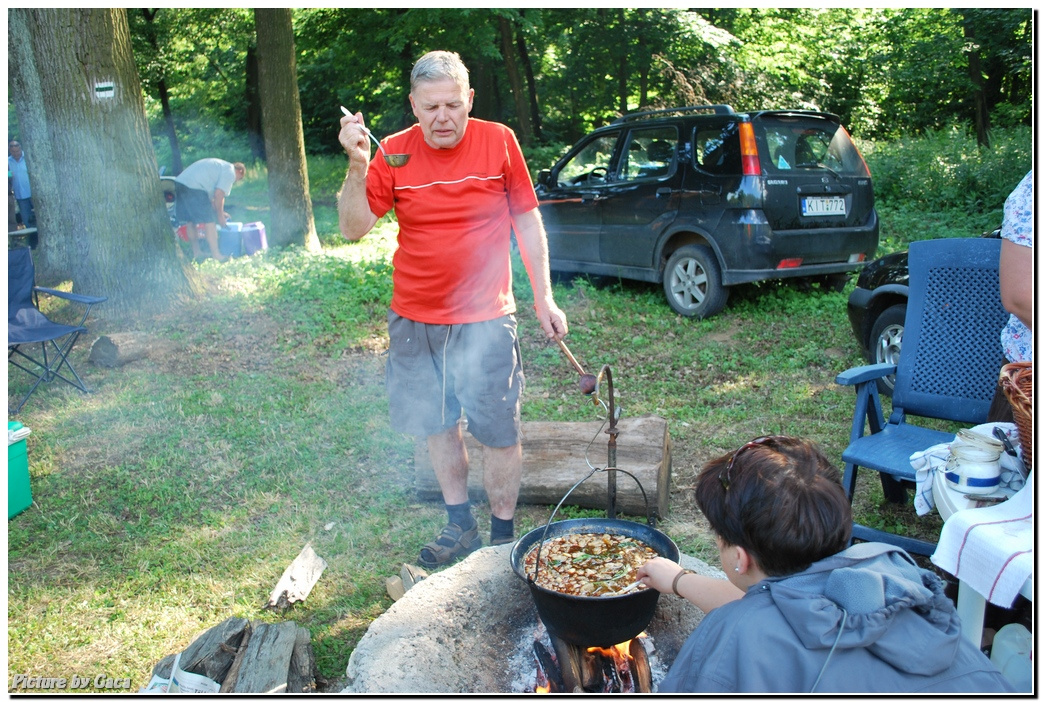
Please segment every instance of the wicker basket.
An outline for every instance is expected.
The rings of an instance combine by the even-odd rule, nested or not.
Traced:
[[[999,378],[1000,385],[1011,406],[1014,421],[1018,432],[1024,466],[1028,473],[1032,468],[1032,428],[1033,424],[1032,399],[1032,362],[1013,362],[1002,367]]]

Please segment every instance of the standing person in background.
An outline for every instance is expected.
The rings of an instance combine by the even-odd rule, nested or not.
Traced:
[[[217,226],[224,227],[228,216],[224,209],[225,198],[230,194],[233,184],[244,179],[245,167],[241,162],[231,163],[215,158],[207,158],[194,162],[175,178],[176,213],[179,221],[187,223],[188,238],[195,259],[202,257],[195,224],[203,224],[211,255],[219,261],[225,261],[229,257],[221,255],[218,247]]]
[[[1004,216],[1001,232],[1002,240],[999,273],[1002,304],[1010,314],[1009,321],[1002,331],[1001,339],[1006,359],[1010,362],[1032,362],[1032,329],[1034,282],[1034,259],[1032,251],[1033,237],[1033,186],[1031,169],[1008,197],[1004,205]],[[1013,415],[1008,400],[999,386],[995,394],[988,416],[988,422],[1013,422]]]
[[[32,228],[36,226],[36,222],[31,193],[26,161],[20,143],[16,140],[10,140],[9,145],[9,178],[10,190],[17,202],[19,214],[21,215],[22,224],[26,227]]]
[[[516,322],[510,258],[511,226],[533,289],[536,316],[547,339],[562,339],[568,331],[565,315],[554,302],[550,283],[546,237],[528,170],[514,132],[501,124],[470,118],[474,95],[465,66],[456,53],[437,51],[422,56],[412,69],[410,100],[418,124],[381,141],[386,152],[412,155],[405,166],[391,169],[381,156],[369,162],[370,145],[361,113],[341,117],[339,139],[351,161],[338,201],[340,230],[348,240],[357,240],[370,231],[379,218],[394,208],[399,222],[398,248],[394,255],[393,294],[388,320],[390,350],[387,365],[387,383],[393,429],[425,438],[444,500],[449,522],[436,539],[422,546],[417,562],[426,567],[444,566],[480,547],[481,539],[468,497],[468,458],[460,423],[464,410],[469,431],[484,447],[484,483],[491,507],[491,544],[509,543],[514,537],[514,515],[521,479],[520,400],[523,378]]]

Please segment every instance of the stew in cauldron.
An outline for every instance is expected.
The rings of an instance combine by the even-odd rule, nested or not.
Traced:
[[[636,572],[643,563],[659,555],[654,549],[629,536],[601,533],[578,533],[559,536],[542,542],[538,579],[538,583],[541,587],[568,595],[589,596],[608,596],[626,594],[635,580]],[[524,564],[525,573],[530,577],[535,576],[535,558],[540,546],[537,542],[525,555]]]

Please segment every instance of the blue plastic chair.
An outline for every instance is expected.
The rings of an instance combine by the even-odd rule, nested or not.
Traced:
[[[901,352],[898,364],[875,364],[847,370],[836,377],[836,383],[855,387],[857,394],[849,445],[841,455],[846,467],[842,484],[852,503],[859,467],[879,471],[886,500],[897,503],[906,503],[908,486],[914,486],[915,472],[910,463],[911,454],[954,439],[956,434],[909,423],[913,415],[974,425],[984,423],[997,385],[999,371],[1005,360],[999,334],[1010,316],[1000,301],[999,270],[1000,239],[941,239],[911,243],[909,250],[909,292]],[[890,543],[916,554],[932,555],[936,544],[854,524],[852,539]],[[884,420],[876,381],[896,370],[891,416]]]
[[[85,392],[89,390],[69,361],[68,355],[80,334],[86,331],[84,324],[93,306],[105,301],[106,297],[87,296],[35,286],[35,271],[29,247],[19,247],[8,251],[8,294],[9,308],[8,333],[9,363],[34,376],[36,381],[10,414],[17,414],[40,384],[59,379]],[[78,325],[70,325],[53,322],[38,310],[38,297],[41,292],[86,306]]]

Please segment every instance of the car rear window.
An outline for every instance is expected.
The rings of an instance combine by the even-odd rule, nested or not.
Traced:
[[[770,118],[759,120],[756,131],[759,142],[761,165],[773,172],[785,172],[824,169],[840,175],[855,176],[868,176],[869,172],[861,156],[845,130],[837,123],[821,120]]]

